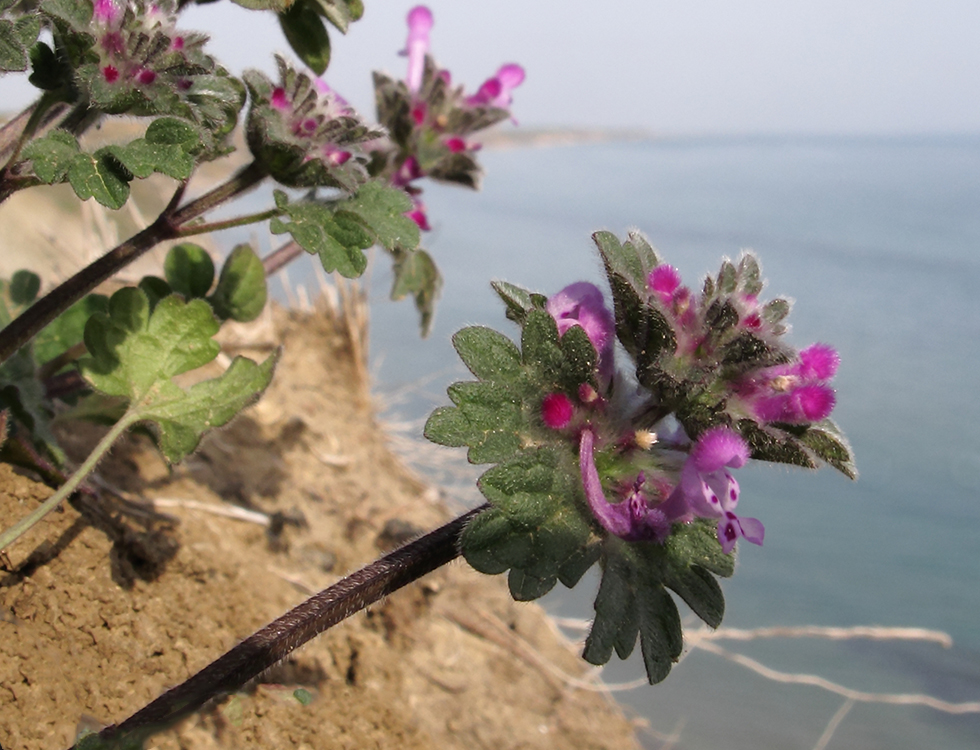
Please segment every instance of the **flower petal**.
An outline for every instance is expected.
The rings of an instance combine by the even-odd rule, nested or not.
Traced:
[[[765,530],[763,524],[756,518],[738,517],[738,522],[742,535],[748,541],[757,545],[762,546],[763,543]]]
[[[698,440],[692,448],[690,457],[699,472],[715,472],[726,466],[733,468],[739,468],[745,464],[749,457],[749,447],[745,440],[735,431],[727,427],[719,426],[710,429],[701,434]]]
[[[580,470],[586,497],[593,515],[603,528],[616,536],[625,537],[631,533],[631,525],[629,503],[610,504],[604,495],[594,460],[594,433],[589,427],[582,431],[580,439],[580,452],[579,456]]]

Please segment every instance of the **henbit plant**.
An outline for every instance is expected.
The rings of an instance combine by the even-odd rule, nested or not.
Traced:
[[[237,689],[334,624],[462,554],[470,565],[487,575],[507,572],[512,597],[522,602],[539,598],[559,582],[573,588],[597,562],[603,572],[583,658],[597,665],[629,656],[639,642],[649,682],[662,682],[682,653],[683,633],[673,591],[712,629],[721,625],[725,604],[717,578],[733,575],[738,538],[762,545],[765,531],[760,520],[736,514],[740,487],[730,471],[753,459],[813,468],[824,462],[853,479],[857,474],[851,449],[829,416],[837,399],[829,383],[839,366],[835,349],[822,343],[797,351],[782,340],[790,303],[778,298],[761,304],[762,276],[755,257],[745,253],[736,265],[725,259],[717,276],[705,278],[701,294],[693,293],[638,232],[622,243],[607,231],[594,234],[612,293],[615,313],[605,306],[602,292],[589,282],[575,283],[549,298],[501,281],[492,285],[521,329],[520,344],[488,327],[467,327],[454,336],[455,349],[476,379],[449,387],[452,406],[436,408],[426,424],[425,436],[442,445],[467,448],[470,462],[493,465],[477,482],[488,502],[339,581],[253,634],[196,674],[121,722],[79,743],[76,748],[140,747],[145,738],[200,708],[211,698]],[[631,367],[625,373],[614,366],[616,340],[628,354]]]
[[[29,465],[61,490],[0,538],[1,548],[75,490],[118,435],[137,423],[152,423],[159,450],[174,462],[195,448],[205,430],[226,422],[262,392],[272,376],[276,354],[259,364],[238,357],[223,375],[183,389],[172,378],[213,361],[221,320],[253,320],[265,304],[265,275],[304,251],[318,255],[324,268],[352,278],[366,270],[364,250],[377,243],[391,254],[395,270],[394,297],[413,295],[425,332],[439,286],[438,271],[418,242],[428,224],[417,181],[425,176],[476,187],[479,175],[472,134],[508,117],[512,89],[524,79],[520,66],[506,65],[469,97],[427,56],[432,15],[421,5],[410,12],[406,80],[374,76],[380,128],[365,123],[326,83],[278,58],[278,81],[252,70],[239,82],[204,52],[205,38],[175,28],[182,3],[48,0],[37,5],[0,0],[0,64],[5,70],[32,69],[31,81],[45,93],[0,132],[0,199],[39,184],[69,183],[77,195],[116,209],[128,200],[131,180],[159,172],[179,182],[168,205],[152,224],[35,302],[41,280],[22,271],[3,286],[0,340],[0,397],[11,432],[3,457]],[[736,513],[740,487],[730,472],[752,458],[813,468],[823,461],[850,477],[857,476],[850,448],[829,417],[836,399],[829,383],[839,365],[835,350],[819,343],[798,352],[783,341],[786,300],[760,303],[761,273],[752,255],[728,262],[694,294],[639,233],[623,242],[603,231],[595,235],[611,291],[613,311],[592,283],[576,283],[549,298],[504,282],[493,284],[521,331],[519,345],[490,328],[468,327],[454,336],[455,348],[477,380],[450,386],[451,406],[435,410],[424,432],[435,443],[467,448],[470,462],[493,465],[478,482],[489,502],[379,560],[308,600],[118,725],[81,739],[76,747],[140,747],[147,736],[253,678],[313,636],[372,602],[462,554],[473,567],[488,574],[506,573],[515,600],[537,599],[559,582],[573,587],[596,562],[603,571],[584,657],[595,665],[630,654],[638,640],[650,682],[663,680],[682,649],[681,623],[671,590],[713,628],[723,619],[724,601],[717,578],[732,575],[737,539],[763,543],[763,523]],[[106,297],[90,293],[119,269],[162,241],[265,220],[293,240],[261,261],[249,246],[238,246],[227,259],[215,287],[213,262],[200,247],[186,243],[170,249],[163,272]],[[276,10],[290,44],[317,76],[328,66],[330,45],[323,18],[343,32],[364,12],[359,0],[298,0],[287,9],[273,0],[240,0],[246,7]],[[69,480],[50,427],[57,399],[72,405],[59,419],[96,419],[112,425],[104,441]],[[183,199],[196,165],[225,156],[246,95],[250,104],[244,127],[252,161],[226,182],[193,201]],[[207,224],[200,217],[266,180],[310,191],[299,200],[278,189],[268,210]],[[151,118],[141,138],[88,152],[79,136],[102,117],[123,113]],[[625,374],[614,363],[617,340],[632,362]],[[51,33],[51,44],[37,40],[42,28]]]

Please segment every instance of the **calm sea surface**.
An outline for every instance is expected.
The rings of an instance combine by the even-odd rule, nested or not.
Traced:
[[[431,338],[420,343],[410,303],[385,301],[389,278],[384,257],[374,265],[371,354],[380,392],[391,394],[428,376],[424,388],[392,406],[392,414],[413,419],[444,400],[445,384],[465,377],[448,340],[464,324],[484,323],[513,333],[488,282],[502,278],[548,294],[575,280],[602,278],[589,235],[597,229],[643,231],[691,286],[745,247],[757,251],[769,284],[763,296],[787,295],[794,299],[792,342],[799,346],[826,340],[841,351],[836,418],[852,440],[862,477],[854,483],[828,469],[813,473],[763,465],[739,470],[744,512],[765,521],[766,546],[743,545],[736,576],[724,584],[728,605],[725,626],[859,625],[912,626],[942,630],[954,638],[950,650],[930,643],[772,639],[723,645],[782,672],[815,674],[857,690],[879,693],[926,693],[953,703],[980,700],[980,230],[980,139],[702,139],[489,152],[481,156],[488,172],[482,194],[436,186],[425,191],[434,229],[425,239],[446,280]],[[680,728],[679,748],[813,748],[844,699],[813,686],[778,684],[715,655],[695,651],[660,685],[617,694],[619,698],[664,735]],[[858,703],[846,716],[826,748],[971,748],[980,747],[980,714],[954,716],[924,707]],[[596,581],[585,580],[575,592],[556,590],[545,602],[556,615],[588,617]],[[606,681],[620,683],[643,675],[637,658],[607,667]]]

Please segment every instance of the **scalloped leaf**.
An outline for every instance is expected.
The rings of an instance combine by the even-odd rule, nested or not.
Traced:
[[[473,326],[459,330],[452,338],[453,345],[463,362],[474,375],[482,380],[505,382],[514,382],[522,375],[522,354],[511,340],[502,334],[490,328],[482,326]]]
[[[349,215],[363,226],[373,237],[376,242],[390,251],[398,249],[409,251],[415,250],[419,245],[421,236],[419,227],[414,220],[404,215],[413,208],[412,199],[402,190],[373,180],[362,185],[355,196],[337,206],[336,211],[338,215]]]
[[[281,217],[273,218],[270,223],[270,231],[274,234],[289,233],[298,244],[309,253],[318,255],[325,271],[329,273],[336,271],[346,278],[355,278],[362,275],[367,266],[367,259],[363,251],[374,244],[374,239],[363,229],[361,224],[336,216],[332,208],[318,203],[308,202],[290,203],[284,192],[275,191],[276,205],[285,211],[288,221]]]

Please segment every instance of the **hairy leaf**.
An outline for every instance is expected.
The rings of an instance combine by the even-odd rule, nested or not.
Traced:
[[[280,25],[288,43],[299,58],[318,76],[323,74],[329,65],[331,52],[329,35],[317,11],[319,4],[316,0],[297,0],[278,16]]]
[[[472,373],[482,380],[505,382],[512,382],[520,376],[522,371],[521,353],[513,342],[502,334],[490,328],[479,326],[473,326],[459,330],[453,337],[453,344],[460,357]]]
[[[266,277],[262,262],[249,244],[241,244],[235,247],[224,263],[214,294],[209,299],[217,315],[223,319],[232,319],[239,322],[249,322],[258,317],[264,308],[267,300],[267,292]]]
[[[318,255],[325,271],[330,272],[336,271],[348,278],[356,278],[363,273],[367,265],[367,259],[363,250],[373,245],[373,238],[361,229],[361,224],[339,221],[331,207],[311,202],[289,203],[284,193],[276,190],[276,201],[278,206],[285,209],[288,222],[282,218],[274,218],[270,223],[270,230],[275,234],[289,233],[298,244],[308,252]]]
[[[420,241],[420,231],[416,222],[404,214],[413,208],[412,200],[403,190],[385,185],[377,181],[369,181],[360,187],[357,194],[337,207],[338,216],[349,215],[361,224],[372,236],[376,242],[391,251],[398,249],[409,251],[417,249]]]
[[[168,252],[164,262],[164,272],[170,288],[188,300],[203,297],[208,293],[214,280],[214,264],[208,252],[202,247],[193,243],[182,243],[171,248]]]

